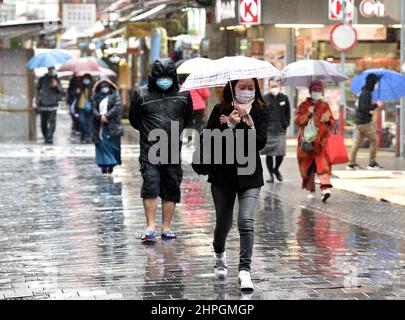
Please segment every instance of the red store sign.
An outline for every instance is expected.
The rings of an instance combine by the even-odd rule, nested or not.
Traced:
[[[239,14],[239,24],[245,24],[249,25],[254,24],[260,24],[261,20],[261,0],[239,0],[239,6],[238,10]]]

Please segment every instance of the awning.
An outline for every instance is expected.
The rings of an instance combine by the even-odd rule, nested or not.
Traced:
[[[105,40],[120,36],[125,35],[125,27],[124,27],[104,35],[103,35],[97,38],[100,40]]]
[[[140,14],[130,19],[129,21],[133,22],[140,21],[144,19],[152,18],[158,14],[167,7],[167,4],[162,4],[155,7],[154,8]]]
[[[88,29],[77,27],[71,27],[62,35],[61,39],[64,40],[75,40],[79,38],[85,38],[92,37],[93,35],[93,33]]]

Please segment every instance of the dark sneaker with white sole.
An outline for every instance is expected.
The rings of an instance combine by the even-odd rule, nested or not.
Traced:
[[[357,164],[349,164],[348,166],[347,164],[346,170],[359,170],[362,168]]]
[[[321,198],[322,202],[325,202],[330,198],[331,194],[331,190],[329,189],[324,190],[322,191],[322,195]]]
[[[384,168],[377,163],[375,162],[371,163],[370,163],[367,168],[369,170],[380,170]]]

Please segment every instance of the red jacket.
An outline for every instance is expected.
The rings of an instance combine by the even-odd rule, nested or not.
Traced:
[[[202,88],[200,89],[196,89],[190,90],[190,94],[192,98],[193,104],[193,110],[195,111],[200,110],[204,110],[207,108],[206,104],[206,100],[209,98],[210,94],[209,90],[206,88]]]

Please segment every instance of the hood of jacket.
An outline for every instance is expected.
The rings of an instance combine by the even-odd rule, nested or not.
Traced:
[[[365,87],[367,90],[371,92],[374,91],[375,86],[378,82],[379,81],[379,77],[375,74],[369,74],[366,79],[366,82]]]
[[[116,91],[118,89],[116,85],[113,82],[108,79],[102,79],[98,81],[94,84],[93,90],[93,94],[97,94],[100,89],[100,85],[103,83],[107,83],[113,91]]]
[[[179,90],[179,86],[177,77],[177,73],[175,63],[173,60],[168,58],[169,59],[158,59],[152,64],[151,73],[148,80],[148,86],[150,90],[162,92],[164,91],[156,85],[157,79],[166,77],[173,79],[173,84],[169,91],[175,90],[177,91]]]

